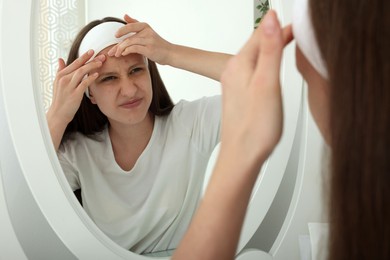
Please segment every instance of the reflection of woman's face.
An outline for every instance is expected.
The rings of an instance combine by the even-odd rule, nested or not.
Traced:
[[[99,109],[107,116],[112,126],[114,122],[126,125],[132,125],[140,123],[146,118],[152,99],[152,88],[150,74],[144,57],[138,54],[129,54],[129,55],[117,58],[115,57],[110,57],[106,55],[107,59],[101,68],[95,71],[100,75],[90,87],[91,102],[98,105]],[[106,54],[111,47],[109,47],[100,52],[100,54]]]
[[[296,59],[297,67],[299,71],[308,85],[308,98],[310,109],[314,119],[322,134],[326,142],[329,143],[329,104],[329,94],[330,87],[327,82],[314,68],[308,61],[302,53],[298,46],[296,49]]]

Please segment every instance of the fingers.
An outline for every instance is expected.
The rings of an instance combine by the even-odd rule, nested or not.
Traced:
[[[105,55],[99,55],[96,57],[90,62],[86,63],[90,58],[90,57],[91,56],[87,55],[86,56],[82,55],[82,56],[78,58],[68,66],[63,69],[59,74],[60,78],[61,76],[72,75],[73,78],[75,74],[77,79],[80,80],[87,74],[96,69],[97,69],[102,66],[103,62],[107,59]]]
[[[115,56],[117,57],[124,56],[130,53],[137,53],[143,55],[145,55],[145,46],[149,44],[150,40],[150,39],[142,37],[133,37],[131,36],[122,42],[114,46],[108,53],[109,56]]]
[[[58,67],[57,72],[61,71],[62,70],[66,67],[65,61],[61,58],[59,58],[58,61]]]
[[[94,58],[91,62],[86,63],[92,56],[94,52],[93,50],[89,50],[89,51],[85,53],[78,58],[70,64],[71,65],[66,66],[64,61],[61,57],[59,60],[58,76],[61,77],[73,73],[81,68],[82,68],[82,71],[86,74],[90,72],[91,70],[99,68],[106,59],[105,55],[99,55]]]
[[[108,51],[107,55],[110,56],[110,57],[115,55],[117,51],[118,44],[116,44]]]
[[[88,87],[89,86],[96,80],[99,75],[96,71],[95,73],[94,73],[90,75],[85,76],[82,80],[78,85],[76,89],[76,93],[77,91],[79,95],[81,95],[85,92]]]
[[[122,55],[123,56],[127,55],[131,53],[135,53],[140,54],[144,56],[148,56],[145,54],[147,53],[147,49],[146,47],[142,45],[137,45],[133,44],[125,48],[122,52],[121,54],[120,51],[118,55]]]
[[[282,30],[283,45],[285,46],[290,43],[293,39],[292,26],[290,23],[289,25],[284,27]]]
[[[80,82],[85,80],[85,77],[89,78],[88,77],[90,76],[88,76],[90,72],[97,69],[102,66],[102,62],[99,60],[95,60],[95,61],[88,63],[75,71],[68,75],[72,78],[71,79],[69,84],[76,87],[80,84]]]
[[[243,47],[238,54],[243,57],[245,57],[249,65],[254,68],[259,57],[260,52],[261,44],[260,45],[262,34],[266,29],[265,23],[267,19],[264,19],[268,16],[271,16],[271,20],[277,19],[276,14],[273,10],[270,10],[264,18],[258,29],[255,30],[252,36]],[[283,46],[284,46],[291,42],[293,38],[292,30],[292,26],[288,25],[282,29]],[[277,22],[277,26],[280,27],[279,22]]]
[[[93,50],[90,50],[83,54],[73,62],[62,70],[60,73],[63,74],[68,74],[74,71],[84,65],[92,56],[94,52]]]
[[[118,29],[118,30],[115,34],[115,35],[117,38],[122,37],[122,36],[132,32],[135,33],[139,32],[150,26],[146,23],[138,22],[132,22],[134,23],[129,23]]]
[[[58,80],[59,76],[58,78],[58,73],[66,67],[65,61],[61,58],[59,58],[58,61],[58,66],[56,80]],[[54,84],[54,90],[53,88],[54,94],[55,94],[57,90],[57,84]]]
[[[105,55],[100,55],[96,57],[90,62],[87,61],[93,56],[93,51],[89,51],[82,55],[66,67],[64,60],[60,58],[58,71],[54,81],[53,96],[51,107],[53,112],[59,120],[63,120],[65,122],[70,122],[80,106],[84,94],[86,90],[98,77],[98,68],[102,66],[103,63],[106,59]]]
[[[83,55],[70,64],[69,66],[65,67],[65,62],[61,59],[59,59],[59,68],[56,79],[57,84],[54,85],[61,88],[72,89],[78,89],[79,87],[84,88],[85,84],[89,85],[98,77],[97,73],[95,74],[89,75],[92,71],[96,70],[101,67],[103,63],[106,59],[105,55],[100,55],[94,58],[91,62],[84,63],[91,58],[88,54],[87,55]]]
[[[94,60],[104,62],[106,60],[106,56],[103,54],[99,55],[94,58]]]
[[[138,20],[132,18],[127,14],[124,15],[124,19],[127,23],[131,23],[138,22]]]
[[[286,29],[286,39],[283,39],[283,34],[278,20],[275,11],[269,11],[260,25],[259,38],[260,38],[261,46],[257,60],[256,68],[253,77],[253,85],[263,85],[263,87],[269,87],[274,88],[275,86],[279,86],[279,82],[280,68],[282,53],[284,46],[285,46],[284,41],[290,41],[289,29]]]
[[[260,49],[260,40],[259,38],[260,34],[260,30],[259,28],[255,30],[252,35],[239,52],[237,56],[247,57],[248,61],[250,60],[253,65],[254,66],[257,60],[258,53]]]
[[[130,17],[129,22],[131,18],[132,20],[130,21],[136,21],[136,22],[129,23],[126,25],[120,28],[115,34],[116,38],[117,36],[118,38],[130,33],[138,33],[150,27],[148,24],[144,23],[140,23]],[[114,56],[118,57],[122,55],[125,55],[129,53],[123,54],[123,52],[126,48],[132,44],[137,44],[130,42],[136,38],[137,37],[132,37],[135,35],[131,35],[125,40],[118,44],[117,44],[110,49],[107,54],[110,56]],[[138,37],[140,36],[139,34]],[[141,37],[144,38],[146,37]]]

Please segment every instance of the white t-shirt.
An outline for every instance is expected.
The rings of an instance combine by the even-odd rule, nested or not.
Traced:
[[[156,116],[152,136],[147,146],[130,171],[124,171],[116,164],[107,128],[96,136],[99,140],[89,138],[79,133],[73,134],[59,149],[58,156],[64,172],[73,190],[81,188],[82,193],[83,207],[91,218],[104,233],[119,245],[136,253],[147,253],[175,249],[187,229],[198,204],[204,176],[210,155],[220,139],[221,103],[221,96],[201,98],[193,102],[181,101],[176,105],[168,116],[162,117]]]

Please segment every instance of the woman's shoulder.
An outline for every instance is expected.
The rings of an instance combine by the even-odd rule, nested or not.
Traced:
[[[105,142],[107,134],[106,133],[106,129],[103,130],[103,131],[96,133],[92,135],[85,135],[79,132],[75,132],[68,134],[64,140],[61,144],[59,148],[59,152],[64,153],[72,152],[76,152],[82,150],[91,149],[95,149],[99,146]]]
[[[185,100],[181,100],[176,104],[174,108],[171,112],[168,117],[162,118],[161,119],[165,126],[169,126],[169,130],[173,127],[177,127],[181,129],[190,134],[196,129],[201,128],[206,121],[212,125],[216,124],[217,125],[219,124],[222,107],[221,102],[221,96],[220,95],[216,96],[203,97],[192,101]]]
[[[193,114],[197,111],[205,109],[211,106],[214,107],[219,107],[221,104],[221,97],[220,95],[216,95],[214,96],[209,96],[190,101],[186,100],[180,100],[175,106],[172,111],[173,114],[188,113],[189,115]]]

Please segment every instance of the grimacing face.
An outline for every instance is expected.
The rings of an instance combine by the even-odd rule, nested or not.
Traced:
[[[99,76],[89,88],[92,103],[97,105],[102,112],[108,117],[111,125],[115,124],[115,122],[126,125],[133,125],[141,122],[146,118],[152,99],[152,86],[151,79],[146,60],[142,55],[136,54],[131,54],[120,57],[111,57],[106,54],[112,46],[110,46],[101,51],[99,55],[104,54],[106,55],[106,60],[100,68],[90,73],[98,72]]]

